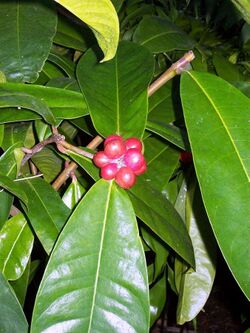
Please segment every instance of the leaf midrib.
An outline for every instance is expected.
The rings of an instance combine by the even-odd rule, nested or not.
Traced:
[[[151,37],[142,42],[141,45],[144,45],[152,40],[156,39],[165,35],[172,34],[174,34],[178,32],[176,31],[165,31],[163,32],[162,32]]]
[[[219,108],[218,108],[213,100],[206,90],[203,87],[198,80],[193,76],[191,72],[187,72],[198,86],[204,94],[214,109],[218,117],[222,124],[222,126],[225,130],[228,135],[228,136],[237,155],[244,172],[247,178],[248,182],[250,181],[250,177],[249,177],[246,169],[244,165],[239,152],[236,145],[235,145],[234,141],[226,124],[220,113]]]
[[[105,236],[105,232],[106,228],[108,211],[109,207],[111,193],[112,187],[113,182],[111,180],[109,187],[107,195],[105,210],[104,217],[102,232],[101,237],[99,253],[97,265],[95,280],[94,285],[94,289],[93,294],[92,303],[89,321],[89,324],[87,332],[90,333],[92,324],[93,316],[95,305],[97,290],[99,278],[100,268],[101,261],[103,249],[103,245]]]
[[[51,215],[45,204],[44,204],[42,199],[41,198],[39,194],[36,190],[35,188],[29,180],[26,180],[29,185],[35,193],[37,196],[37,197],[41,203],[44,208],[45,211],[49,217],[56,229],[59,234],[60,229],[59,231],[59,229],[55,223],[52,216]]]

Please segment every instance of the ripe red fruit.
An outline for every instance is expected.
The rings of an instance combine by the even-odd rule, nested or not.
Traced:
[[[141,153],[142,149],[142,143],[138,138],[132,137],[130,138],[128,138],[125,142],[126,148],[129,149],[133,148],[138,149]]]
[[[107,137],[104,142],[104,147],[105,147],[107,143],[113,140],[121,140],[119,141],[123,142],[123,138],[119,135],[111,135]]]
[[[124,156],[124,161],[126,165],[134,171],[136,171],[140,169],[145,161],[144,157],[139,150],[135,148],[130,148],[132,149],[128,149]]]
[[[101,168],[101,177],[107,180],[111,180],[111,179],[115,178],[116,175],[118,171],[118,168],[116,163],[110,163]]]
[[[93,161],[96,166],[100,168],[104,167],[104,166],[110,162],[109,158],[108,157],[103,151],[100,151],[96,153],[93,158]]]
[[[111,158],[113,159],[121,157],[125,152],[126,150],[125,145],[121,140],[115,139],[116,140],[112,140],[107,143],[104,149],[105,154],[109,157],[107,158]]]
[[[121,187],[125,189],[129,189],[130,188],[134,185],[136,181],[136,177],[133,171],[128,167],[121,167],[117,173],[115,177],[115,180],[117,184]]]
[[[192,154],[191,152],[183,151],[180,154],[180,161],[184,164],[190,164],[192,162],[193,158],[192,159]]]
[[[135,175],[137,175],[137,176],[142,174],[145,173],[146,169],[147,171],[147,164],[145,160],[144,161],[144,162],[141,167],[137,170],[134,171]]]

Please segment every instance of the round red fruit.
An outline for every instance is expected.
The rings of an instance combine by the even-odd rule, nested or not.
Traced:
[[[132,137],[130,138],[128,138],[125,142],[126,148],[129,149],[133,148],[138,149],[141,153],[142,149],[142,143],[138,138]]]
[[[105,151],[100,151],[98,152],[94,155],[93,160],[94,164],[98,167],[101,168],[103,167],[110,162],[109,158],[108,157],[104,152]]]
[[[123,138],[119,135],[111,135],[107,137],[104,142],[104,148],[108,142],[115,140],[121,140],[119,141],[123,142]]]
[[[132,149],[128,149],[124,156],[124,161],[126,165],[134,171],[136,171],[140,169],[144,163],[145,161],[144,157],[139,150],[135,148],[130,148]]]
[[[147,164],[145,160],[144,161],[144,162],[142,166],[138,170],[134,171],[135,175],[137,175],[137,176],[142,174],[145,173],[146,169],[147,171]]]
[[[117,184],[121,187],[125,189],[129,189],[130,188],[134,185],[136,181],[136,177],[133,171],[128,167],[121,167],[117,173],[115,177],[115,180]]]
[[[105,146],[104,151],[108,158],[112,158],[113,159],[121,157],[125,152],[126,150],[124,143],[120,140],[114,139],[116,140],[109,141]]]
[[[118,168],[116,163],[110,163],[101,168],[101,177],[104,179],[109,180],[114,179],[118,171]]]

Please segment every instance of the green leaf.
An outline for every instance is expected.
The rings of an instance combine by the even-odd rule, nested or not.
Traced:
[[[147,121],[147,125],[146,126],[147,130],[154,133],[167,140],[167,141],[184,150],[188,150],[189,148],[189,143],[187,138],[186,133],[177,127],[171,124],[159,123],[155,121]]]
[[[162,277],[150,290],[150,325],[151,327],[161,314],[164,308],[165,302],[166,304],[167,290],[166,271]]]
[[[116,9],[117,13],[119,11],[121,7],[124,2],[124,0],[111,0],[113,4]]]
[[[0,125],[0,148],[1,146],[3,141],[4,135],[4,125]]]
[[[19,303],[10,286],[3,276],[0,271],[0,302],[1,306],[0,317],[0,329],[1,333],[8,333],[12,332],[27,333],[28,331],[28,324],[26,320],[25,316]]]
[[[147,333],[149,329],[149,299],[146,266],[142,245],[140,241],[136,220],[132,206],[124,190],[119,189],[114,183],[101,180],[95,184],[78,205],[61,234],[51,256],[37,295],[33,316],[31,332],[36,333],[44,331],[77,332],[107,332],[114,333],[118,331],[129,332]]]
[[[153,277],[152,281],[154,282],[159,276],[163,271],[167,263],[167,259],[169,254],[169,251],[162,241],[156,236],[147,229],[145,228],[141,228],[142,237],[151,250],[155,253],[154,268]]]
[[[0,2],[1,21],[0,24],[0,46],[1,50],[0,57],[0,71],[4,72],[8,81],[23,82],[34,82],[37,78],[48,55],[52,44],[53,37],[56,31],[57,18],[56,13],[51,5],[51,1],[43,0],[23,1],[16,0],[8,2],[4,1]]]
[[[112,59],[115,55],[118,43],[119,35],[119,24],[117,15],[115,10],[110,0],[93,0],[90,2],[87,0],[54,0],[63,6],[88,25],[93,32],[104,54],[104,59],[101,61],[106,61]]]
[[[250,4],[248,0],[231,0],[236,7],[241,13],[244,19],[250,24]]]
[[[130,190],[130,196],[137,216],[161,239],[193,267],[195,266],[193,250],[191,241],[186,228],[181,218],[173,206],[162,194],[151,187],[143,177],[138,177],[136,185]]]
[[[222,78],[230,82],[235,81],[241,81],[243,78],[243,76],[239,70],[239,68],[235,65],[231,63],[219,53],[215,53],[213,56],[213,63],[215,67],[217,74]]]
[[[169,52],[176,50],[188,50],[194,48],[194,42],[185,33],[185,32],[173,23],[167,18],[163,18],[154,16],[145,16],[141,21],[138,26],[134,34],[133,39],[137,43],[146,47],[153,53]]]
[[[180,286],[177,310],[177,321],[181,326],[186,322],[193,320],[203,308],[209,296],[214,282],[217,246],[210,227],[202,202],[198,186],[192,177],[192,187],[186,185],[185,181],[178,194],[183,198],[184,209],[186,209],[186,222],[194,249],[196,265],[196,271],[187,271],[186,265],[182,263],[181,266]]]
[[[5,189],[9,192],[16,196],[27,206],[28,202],[28,199],[21,185],[17,182],[15,182],[10,178],[4,175],[0,174],[0,187],[4,188]]]
[[[77,69],[77,75],[80,86],[86,98],[94,125],[96,129],[101,135],[106,136],[116,133],[126,137],[135,136],[141,138],[144,130],[147,114],[147,92],[146,90],[152,76],[153,66],[153,59],[149,52],[145,49],[133,43],[124,41],[120,43],[115,59],[103,64],[99,64],[94,51],[90,50],[83,56],[79,62]]]
[[[57,30],[56,34],[54,38],[54,43],[58,44],[65,47],[70,48],[81,51],[85,51],[90,46],[96,43],[95,39],[91,32],[88,28],[84,26],[80,26],[79,24],[74,24],[73,20],[66,16],[59,15],[58,18]]]
[[[23,307],[24,305],[25,300],[27,292],[29,282],[30,268],[30,259],[29,261],[24,272],[21,277],[17,280],[13,281],[10,281],[10,284],[14,291],[18,299],[21,306]]]
[[[181,86],[181,93],[185,119],[194,158],[194,163],[206,210],[218,243],[228,265],[233,274],[246,296],[250,298],[250,292],[249,273],[250,269],[249,252],[250,235],[249,231],[250,201],[250,188],[249,184],[250,162],[249,154],[250,148],[250,142],[249,138],[250,128],[249,116],[250,100],[238,90],[222,79],[206,73],[191,72],[183,75]]]
[[[48,254],[50,253],[59,233],[64,225],[69,215],[70,211],[64,204],[57,192],[46,182],[40,178],[34,178],[32,179],[27,179],[22,181],[22,188],[25,192],[29,200],[28,203],[28,209],[26,213],[29,220],[37,236],[41,242],[45,250]]]
[[[55,53],[51,52],[49,55],[48,60],[58,66],[64,73],[70,77],[74,77],[75,75],[75,64],[69,59],[65,56],[59,55]]]
[[[41,103],[44,102],[48,106],[50,110],[53,114],[55,118],[60,119],[70,119],[80,117],[88,114],[86,103],[83,95],[77,92],[72,91],[64,89],[54,88],[43,86],[32,85],[28,85],[9,83],[0,84],[0,90],[6,90],[14,94],[21,93],[25,95],[27,94],[33,96],[34,99],[39,99]],[[29,111],[25,109],[21,110],[11,109],[4,109],[3,112],[0,112],[0,123],[6,122],[27,120],[31,120],[40,119],[41,117],[33,112]]]
[[[42,101],[30,95],[22,93],[14,93],[7,90],[2,90],[1,88],[0,93],[0,104],[1,112],[5,112],[4,108],[18,108],[14,110],[15,113],[18,112],[22,113],[21,109],[23,108],[34,111],[44,118],[44,120],[50,124],[54,125],[56,121],[54,116],[52,112],[50,111],[48,106]]]
[[[167,143],[156,137],[151,136],[144,141],[145,154],[144,155],[148,166],[147,171],[143,177],[150,183],[152,187],[161,192],[162,192],[164,188],[168,183],[175,170],[179,164],[179,150],[174,149],[169,145]],[[160,169],[163,172],[159,172]]]
[[[0,270],[4,276],[8,280],[16,280],[20,278],[24,271],[27,265],[32,251],[34,238],[32,233],[30,229],[24,216],[21,213],[16,215],[7,221],[3,227],[0,232]]]
[[[62,199],[66,206],[70,209],[74,209],[77,204],[83,196],[85,194],[86,190],[78,181],[77,179],[73,179],[71,183],[68,187],[63,196]]]
[[[5,191],[1,191],[0,189],[0,201],[1,205],[0,214],[0,231],[1,229],[1,228],[7,220],[9,216],[11,207],[13,203],[13,195]]]
[[[192,266],[194,267],[194,259],[192,245],[183,221],[169,201],[158,191],[153,188],[149,183],[146,176],[138,176],[137,183],[129,192],[135,211],[136,215],[165,243],[171,247]],[[95,180],[99,180],[99,169],[94,166],[90,160],[74,153],[70,153],[70,156]]]
[[[32,161],[38,169],[43,175],[44,179],[49,183],[53,181],[58,175],[61,171],[64,165],[63,164],[63,160],[60,158],[58,156],[53,150],[46,147],[44,147],[41,151],[37,153],[32,156]]]

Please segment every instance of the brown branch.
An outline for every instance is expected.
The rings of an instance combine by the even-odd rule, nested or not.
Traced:
[[[58,190],[65,182],[70,176],[72,172],[74,172],[78,166],[75,162],[71,162],[62,172],[54,182],[52,185],[55,190]],[[97,148],[102,142],[103,140],[100,136],[96,136],[87,146],[86,148],[93,149],[93,150]]]
[[[25,154],[26,152],[26,154],[23,158],[22,163],[21,161],[21,166],[23,166],[29,159],[33,157],[33,155],[39,152],[47,145],[53,143],[58,143],[63,140],[65,139],[65,137],[59,134],[54,134],[47,139],[40,142],[30,149],[23,147],[22,149]]]
[[[195,57],[193,51],[189,51],[181,58],[178,61],[171,65],[171,67],[165,71],[162,75],[149,86],[148,90],[148,94],[149,98],[152,95],[167,82],[171,79],[185,70],[190,63]]]

